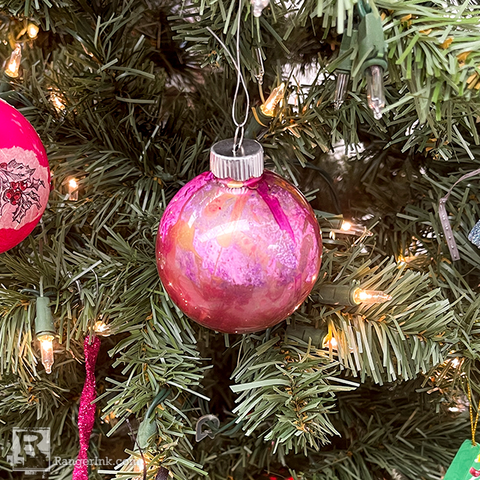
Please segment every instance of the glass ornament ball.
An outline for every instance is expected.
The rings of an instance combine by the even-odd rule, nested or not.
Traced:
[[[225,333],[247,333],[260,331],[277,324],[295,311],[310,293],[316,281],[321,263],[322,243],[319,227],[312,209],[301,193],[284,178],[268,170],[263,171],[263,151],[257,142],[245,139],[243,144],[247,151],[229,159],[229,149],[233,144],[231,140],[219,142],[211,150],[211,170],[196,177],[179,190],[167,207],[159,225],[156,247],[156,257],[159,274],[164,287],[173,302],[191,319],[208,328]],[[222,149],[225,156],[215,154]],[[218,178],[226,174],[229,178]]]
[[[46,152],[38,135],[26,118],[13,107],[4,101],[0,99],[0,244],[0,253],[7,251],[25,239],[32,231],[39,221],[46,207],[50,191],[50,171]]]

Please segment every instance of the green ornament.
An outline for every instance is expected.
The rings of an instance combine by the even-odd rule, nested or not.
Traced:
[[[443,480],[474,480],[480,476],[480,444],[473,445],[471,440],[465,440],[458,451]],[[474,474],[479,471],[479,476]],[[473,469],[472,473],[469,471]]]

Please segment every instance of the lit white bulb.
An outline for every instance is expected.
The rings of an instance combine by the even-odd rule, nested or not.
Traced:
[[[327,336],[324,341],[323,344],[323,348],[327,348],[337,350],[338,347],[338,343],[335,337],[331,336]]]
[[[111,334],[110,330],[110,326],[101,320],[98,320],[95,324],[94,329],[96,333],[102,336],[108,336]]]
[[[78,199],[78,183],[77,179],[71,177],[68,181],[68,200],[75,201],[79,200]]]
[[[341,226],[341,230],[345,231],[349,231],[352,227],[352,225],[351,223],[347,221],[343,221],[342,225]]]
[[[41,356],[41,360],[47,374],[50,374],[52,370],[52,366],[54,362],[53,343],[54,337],[51,335],[43,335],[38,338],[40,342]]]
[[[391,300],[392,298],[391,296],[381,291],[368,290],[356,289],[353,295],[353,298],[356,304],[364,303],[365,304],[383,303]]]
[[[133,461],[133,471],[136,473],[143,473],[146,465],[145,460],[144,462],[143,458],[139,458],[134,460]]]
[[[22,56],[22,52],[21,45],[17,44],[10,57],[6,65],[5,70],[6,75],[12,78],[16,78],[19,76],[19,72],[20,64]]]
[[[278,103],[284,98],[285,92],[285,83],[282,84],[275,88],[271,93],[267,100],[262,104],[260,108],[263,114],[269,117],[274,117],[275,109]]]
[[[60,97],[54,92],[51,92],[50,96],[50,100],[52,103],[56,111],[59,113],[63,112],[65,110],[65,106],[62,101]]]
[[[451,362],[451,365],[455,368],[457,368],[460,364],[461,363],[459,358],[458,357],[454,358]]]
[[[30,23],[27,28],[27,33],[30,39],[34,39],[36,38],[39,31],[39,27],[36,25],[32,23]]]

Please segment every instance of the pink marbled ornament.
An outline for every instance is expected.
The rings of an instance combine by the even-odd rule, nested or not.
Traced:
[[[45,150],[37,133],[25,117],[14,108],[0,99],[0,253],[5,252],[19,243],[27,237],[38,223],[46,207],[50,191],[50,171]]]
[[[199,175],[183,187],[170,202],[160,222],[156,248],[157,266],[163,285],[173,301],[186,315],[200,324],[217,331],[228,333],[244,333],[260,331],[277,324],[291,314],[305,299],[315,284],[321,263],[322,241],[317,221],[308,202],[294,186],[273,172],[265,171],[261,177],[239,182],[218,179],[210,172]]]

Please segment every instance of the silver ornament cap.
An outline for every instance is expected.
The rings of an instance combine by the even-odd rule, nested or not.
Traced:
[[[234,139],[228,139],[217,142],[213,145],[210,152],[210,170],[217,178],[224,179],[229,178],[236,181],[242,181],[261,176],[264,170],[264,155],[262,146],[257,141],[250,139],[243,139],[242,144],[234,154]]]

